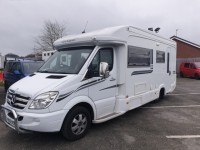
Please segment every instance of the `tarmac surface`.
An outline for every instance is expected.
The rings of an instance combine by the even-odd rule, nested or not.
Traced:
[[[31,149],[37,150],[44,149],[58,149],[73,150],[78,149],[89,150],[128,150],[126,149],[135,150],[200,150],[200,80],[198,80],[187,78],[177,78],[177,86],[175,90],[172,94],[168,95],[162,100],[158,102],[152,102],[139,108],[132,110],[121,116],[104,123],[98,124],[94,124],[87,135],[83,139],[73,142],[66,141],[60,133],[44,133],[22,134],[17,134],[17,133],[0,122],[0,150],[8,150],[12,149],[16,150]],[[0,88],[0,104],[4,104],[5,94],[2,88]]]

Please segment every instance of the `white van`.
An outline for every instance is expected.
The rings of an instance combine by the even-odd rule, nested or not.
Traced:
[[[5,104],[2,107],[1,117],[6,125],[20,132],[32,131],[47,132],[57,132],[61,131],[68,140],[76,140],[84,136],[90,127],[91,123],[101,123],[121,115],[128,111],[138,107],[156,99],[163,98],[164,95],[173,91],[176,85],[176,44],[172,40],[164,38],[151,32],[134,27],[128,26],[121,26],[119,27],[114,27],[94,32],[64,38],[57,40],[54,44],[57,50],[53,56],[49,58],[45,64],[35,73],[21,80],[10,87],[7,93]]]

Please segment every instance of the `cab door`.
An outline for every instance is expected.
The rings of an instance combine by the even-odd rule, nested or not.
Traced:
[[[194,64],[192,63],[190,63],[189,72],[188,73],[190,77],[194,77],[195,76],[196,68]]]
[[[101,118],[102,117],[113,113],[114,111],[115,104],[116,98],[116,91],[117,85],[116,87],[117,82],[116,77],[117,79],[117,75],[115,61],[115,54],[113,48],[107,47],[103,47],[105,48],[100,48],[94,57],[88,69],[88,74],[89,78],[88,80],[88,84],[91,84],[91,86],[89,86],[89,96],[94,102],[96,106],[97,112],[97,118]],[[109,77],[106,78],[100,77],[99,72],[100,61],[101,62],[107,62],[109,66]]]

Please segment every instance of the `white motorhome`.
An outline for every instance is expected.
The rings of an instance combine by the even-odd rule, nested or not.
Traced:
[[[55,53],[55,50],[51,50],[53,51],[46,51],[42,52],[42,59],[43,61],[47,61],[47,59]]]
[[[10,87],[7,93],[5,104],[2,107],[1,117],[6,125],[20,132],[30,131],[49,132],[57,132],[61,131],[66,138],[70,140],[75,140],[84,136],[92,123],[101,123],[121,115],[128,111],[141,106],[151,101],[161,98],[166,94],[171,92],[175,89],[176,83],[176,46],[175,42],[148,31],[139,28],[128,26],[118,26],[80,35],[61,38],[54,43],[57,52],[51,57],[47,61],[37,72],[21,80]]]

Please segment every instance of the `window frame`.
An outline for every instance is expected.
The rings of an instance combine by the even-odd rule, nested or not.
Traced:
[[[184,68],[190,68],[190,63],[184,63]],[[186,64],[188,64],[188,67],[186,67]]]
[[[141,47],[128,45],[128,46],[127,50],[128,48],[127,53],[127,68],[143,68],[152,67],[152,66],[154,62],[153,61],[153,56],[154,58],[153,53],[153,49]],[[149,50],[150,52],[150,63],[147,67],[147,65],[134,65],[136,66],[132,65],[129,65],[129,51],[131,47],[134,48],[146,50]]]
[[[165,57],[165,51],[156,50],[156,63],[163,64],[165,63],[165,59],[166,55]],[[164,53],[164,61],[158,61],[157,58],[157,54],[159,53]]]
[[[94,77],[100,77],[99,73],[98,76],[96,76],[88,77],[90,76],[89,73],[90,68],[93,61],[96,56],[99,55],[98,58],[99,61],[98,64],[99,62],[98,67],[98,71],[99,69],[100,64],[101,60],[100,62],[101,56],[100,51],[104,49],[108,49],[112,51],[111,58],[112,56],[112,66],[111,70],[108,71],[111,72],[113,70],[114,66],[114,48],[112,47],[103,47],[99,48],[92,59],[88,68],[88,70],[86,76],[87,79]]]

